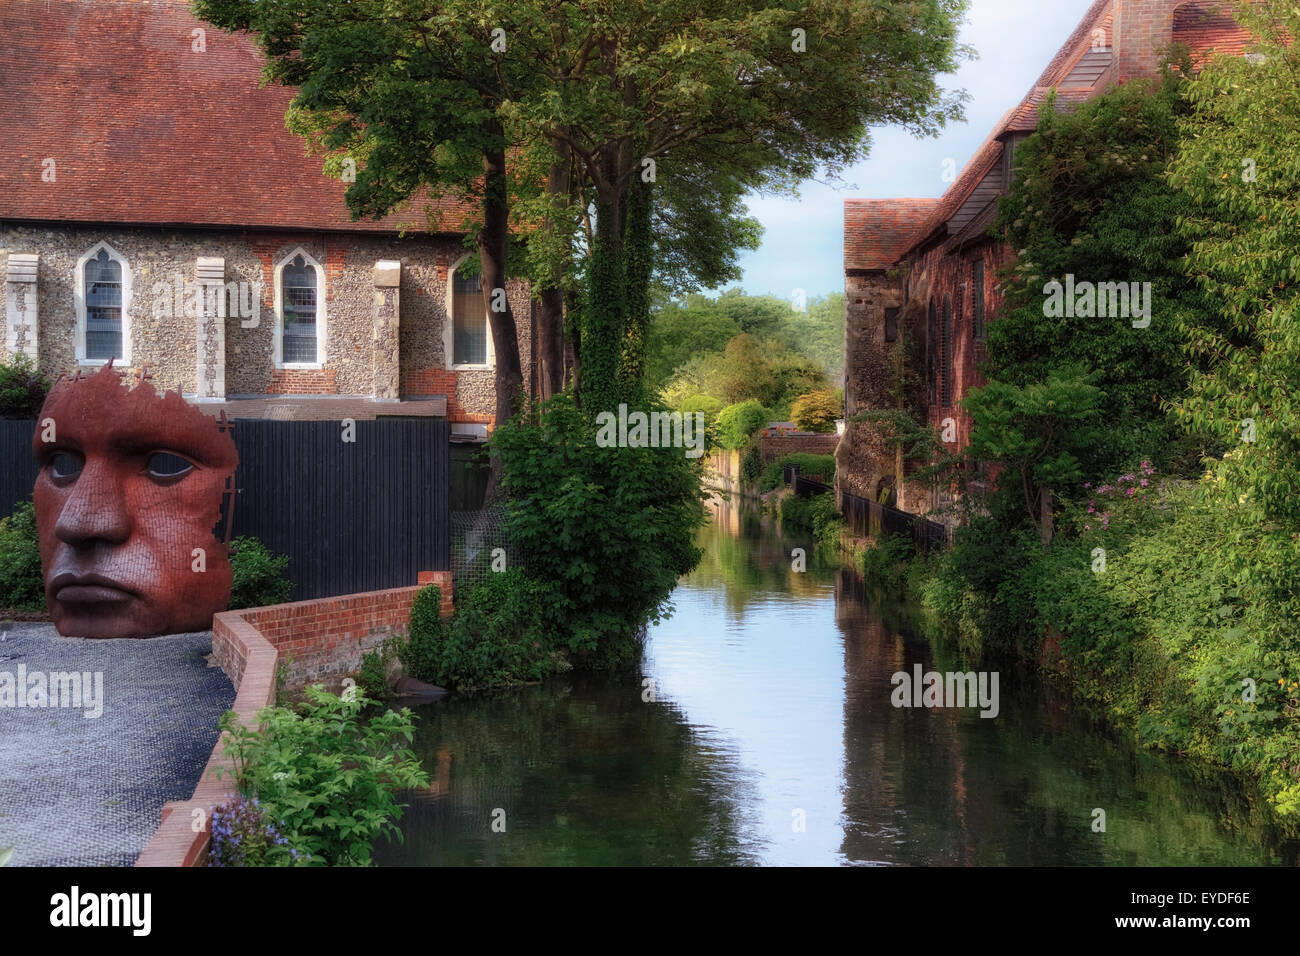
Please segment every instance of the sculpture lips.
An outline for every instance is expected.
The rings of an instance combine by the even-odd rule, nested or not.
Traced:
[[[77,575],[70,572],[64,572],[57,575],[52,582],[52,590],[54,599],[62,603],[116,603],[132,600],[138,595],[112,579],[96,574]]]

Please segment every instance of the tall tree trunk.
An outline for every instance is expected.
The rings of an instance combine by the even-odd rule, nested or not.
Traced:
[[[506,257],[509,208],[504,147],[485,150],[483,158],[484,174],[483,225],[478,237],[483,297],[493,337],[495,363],[496,425],[503,425],[513,416],[522,390],[523,382],[516,323],[506,293]],[[500,481],[500,461],[493,455],[486,494],[489,502],[498,496]],[[490,119],[487,130],[490,136],[500,137],[500,124]]]
[[[649,289],[653,268],[653,238],[651,232],[651,185],[637,174],[629,185],[623,246],[627,308],[620,371],[621,383],[624,395],[640,397],[643,373],[646,338],[649,322]]]
[[[564,317],[565,295],[561,284],[564,270],[563,264],[556,264],[547,284],[539,291],[539,301],[537,338],[538,346],[535,359],[538,369],[539,398],[545,400],[562,391],[564,384]],[[547,192],[554,199],[569,203],[571,195],[570,156],[566,146],[557,139],[552,144],[558,158],[551,166],[548,173]],[[552,217],[543,224],[543,230],[553,234],[557,226]]]

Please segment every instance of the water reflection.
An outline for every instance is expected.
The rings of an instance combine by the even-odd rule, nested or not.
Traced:
[[[496,698],[447,701],[424,709],[416,745],[437,782],[413,799],[403,824],[405,844],[380,848],[378,862],[408,864],[1059,864],[1297,864],[1300,852],[1262,827],[1232,781],[1196,777],[1185,765],[1147,755],[1102,730],[1024,674],[1002,671],[1000,716],[983,720],[976,709],[893,708],[890,676],[915,664],[940,670],[966,669],[912,634],[904,611],[870,599],[855,576],[819,559],[809,541],[781,536],[770,520],[742,509],[722,507],[701,534],[706,556],[674,593],[675,615],[652,630],[642,677],[566,679]],[[1106,833],[1092,832],[1093,809],[1106,810]],[[807,571],[793,570],[791,551],[807,549]]]

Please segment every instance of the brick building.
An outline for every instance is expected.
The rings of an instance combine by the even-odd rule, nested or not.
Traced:
[[[0,31],[6,54],[0,61],[0,273],[5,283],[4,356],[23,351],[50,375],[103,365],[150,366],[155,385],[242,415],[284,417],[362,417],[395,413],[444,415],[469,433],[481,432],[494,416],[493,347],[478,280],[457,273],[471,252],[462,239],[472,205],[415,200],[383,220],[352,221],[344,201],[345,181],[323,175],[321,159],[284,126],[292,90],[260,84],[263,58],[248,35],[229,35],[195,19],[183,0],[9,0],[0,7]],[[525,385],[533,381],[532,301],[526,282],[509,282],[507,293],[518,324]]]
[[[1172,42],[1186,43],[1196,58],[1216,53],[1241,54],[1248,38],[1230,14],[1217,12],[1213,0],[1097,0],[1024,98],[1007,112],[940,199],[849,199],[844,205],[845,287],[846,419],[866,410],[896,408],[901,368],[911,372],[921,391],[926,418],[959,448],[968,443],[971,423],[958,404],[967,391],[983,383],[980,367],[985,357],[985,330],[1003,306],[996,275],[1012,251],[988,235],[1001,196],[1011,180],[1014,151],[1036,128],[1039,106],[1054,88],[1059,109],[1080,103],[1116,84],[1157,73],[1161,48]],[[933,491],[907,479],[922,464],[886,447],[875,427],[851,422],[837,450],[837,491],[878,499],[886,486],[895,489],[897,507],[916,513],[932,512],[944,503]],[[913,353],[902,355],[904,331],[911,333]]]

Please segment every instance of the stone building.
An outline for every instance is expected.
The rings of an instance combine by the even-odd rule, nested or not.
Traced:
[[[938,199],[849,199],[844,206],[846,317],[845,418],[870,410],[899,408],[901,396],[911,396],[922,417],[958,450],[969,442],[971,422],[958,403],[970,389],[983,383],[980,367],[985,357],[985,331],[1003,306],[996,275],[1013,253],[987,233],[996,216],[997,202],[1011,180],[1014,149],[1036,129],[1039,107],[1050,90],[1056,89],[1058,109],[1081,103],[1115,84],[1157,73],[1161,48],[1172,42],[1185,43],[1195,56],[1242,52],[1248,37],[1229,14],[1217,12],[1212,0],[1097,0],[1024,98],[1005,114],[945,193]],[[895,506],[914,513],[936,513],[946,503],[944,494],[909,478],[923,464],[885,446],[878,429],[866,423],[851,423],[837,450],[836,490],[874,499],[890,497]],[[911,354],[901,354],[906,334],[910,332]],[[988,476],[968,476],[976,482]]]
[[[473,205],[417,199],[385,219],[352,221],[343,199],[348,180],[324,176],[321,159],[284,126],[292,90],[260,83],[263,58],[248,35],[229,35],[195,19],[181,0],[11,0],[0,6],[0,31],[6,54],[0,61],[0,271],[5,283],[4,356],[22,351],[51,376],[104,365],[148,366],[154,385],[241,415],[295,418],[419,414],[446,415],[460,433],[483,434],[494,418],[493,345],[478,280],[459,271],[473,251],[463,240]],[[510,282],[506,291],[518,325],[525,384],[533,382],[532,300],[526,282]]]

